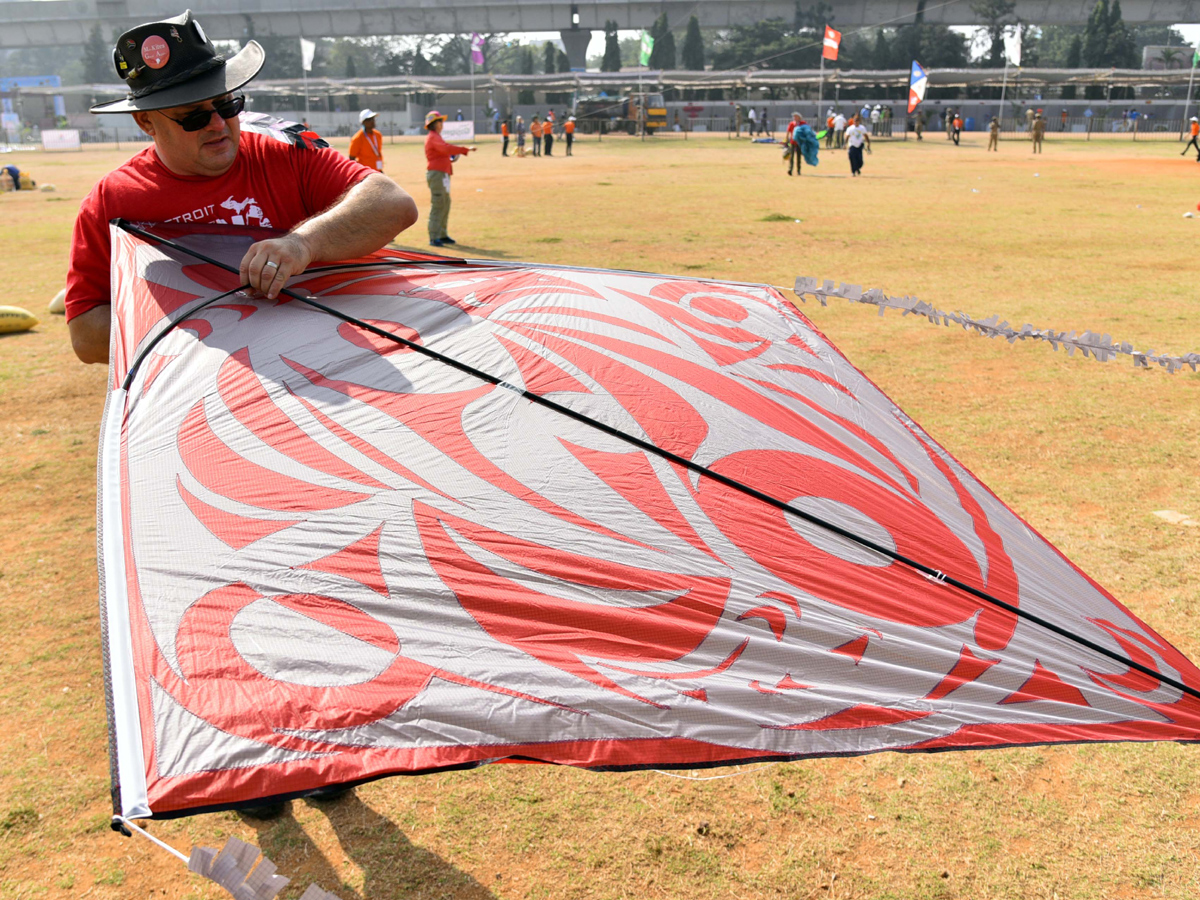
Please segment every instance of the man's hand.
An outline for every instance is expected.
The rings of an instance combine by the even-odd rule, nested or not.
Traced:
[[[312,261],[313,256],[307,238],[294,232],[283,237],[257,242],[250,247],[240,264],[240,278],[254,290],[269,299],[274,300],[285,286],[289,278],[303,272]]]

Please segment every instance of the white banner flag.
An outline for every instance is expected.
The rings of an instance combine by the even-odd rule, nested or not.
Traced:
[[[303,70],[307,72],[312,70],[312,65],[315,54],[316,43],[300,37],[302,64]]]
[[[1021,39],[1020,26],[1014,26],[1010,33],[1009,29],[1005,29],[1004,34],[1004,41],[1005,55],[1011,65],[1017,66],[1021,66],[1021,47],[1022,43]]]

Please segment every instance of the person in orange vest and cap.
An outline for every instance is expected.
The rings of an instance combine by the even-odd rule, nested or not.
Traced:
[[[565,138],[565,156],[573,156],[572,150],[574,139],[574,134],[576,126],[576,116],[569,116],[563,127]]]
[[[428,113],[425,120],[425,127],[428,132],[425,145],[425,153],[427,161],[427,181],[431,194],[431,209],[428,221],[428,230],[431,246],[440,247],[447,244],[452,245],[458,243],[448,236],[447,229],[450,206],[450,184],[453,171],[452,162],[460,155],[471,153],[471,148],[447,143],[440,133],[447,117],[434,109]]]
[[[1196,117],[1191,117],[1190,122],[1190,140],[1180,155],[1186,155],[1191,148],[1197,149],[1197,161],[1200,162],[1200,144],[1198,144],[1198,136],[1200,136],[1200,120]]]
[[[376,114],[368,108],[361,111],[359,115],[361,128],[351,139],[348,151],[349,158],[354,160],[370,169],[382,172],[383,168],[382,139],[381,133],[376,129]]]

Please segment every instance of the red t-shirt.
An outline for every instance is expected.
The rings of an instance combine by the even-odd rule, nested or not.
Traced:
[[[96,307],[110,303],[110,220],[118,217],[141,223],[187,222],[236,224],[288,230],[328,208],[345,192],[372,172],[330,148],[301,148],[243,129],[234,165],[221,177],[178,176],[164,166],[151,146],[100,180],[81,204],[73,233],[65,303],[67,320]]]

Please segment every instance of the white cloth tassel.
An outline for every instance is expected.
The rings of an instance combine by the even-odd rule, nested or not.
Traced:
[[[815,278],[801,276],[796,279],[793,291],[802,301],[804,295],[814,296],[825,307],[830,296],[854,302],[876,305],[880,316],[888,309],[898,309],[905,315],[911,313],[924,316],[933,324],[949,325],[953,323],[989,338],[1003,337],[1010,343],[1020,340],[1034,340],[1049,343],[1056,352],[1061,344],[1072,357],[1077,349],[1086,357],[1105,363],[1121,355],[1130,356],[1135,367],[1148,367],[1153,362],[1173,374],[1188,366],[1193,371],[1200,370],[1200,353],[1194,352],[1178,356],[1137,351],[1127,342],[1115,342],[1109,334],[1100,335],[1093,332],[1057,332],[1052,329],[1037,329],[1027,323],[1018,329],[994,316],[981,320],[960,312],[945,312],[913,297],[889,297],[879,289],[862,290],[860,286],[843,283],[837,288],[830,279],[821,283]]]
[[[260,859],[260,849],[231,836],[219,852],[211,848],[195,847],[187,864],[190,870],[211,880],[228,891],[237,900],[272,900],[291,880],[276,874],[276,865],[264,856]],[[323,892],[316,897],[333,897]]]

